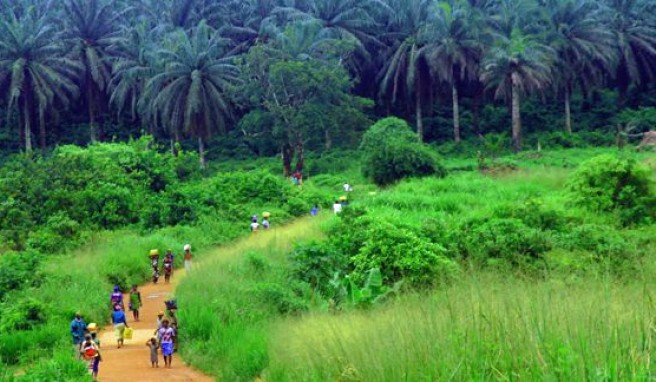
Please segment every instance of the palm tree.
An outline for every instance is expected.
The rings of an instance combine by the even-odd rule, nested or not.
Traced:
[[[38,119],[40,146],[45,149],[46,143],[45,117],[49,110],[55,106],[55,101],[67,108],[70,101],[77,97],[78,89],[74,81],[80,67],[74,62],[63,57],[63,47],[55,41],[55,30],[47,23],[45,18],[36,16],[31,12],[26,12],[21,19],[13,16],[0,22],[0,87],[7,97],[9,110],[18,109],[22,126],[21,130],[26,152],[33,150],[31,138],[33,126]]]
[[[319,37],[324,38],[342,40],[352,43],[355,47],[354,52],[361,61],[367,61],[371,58],[367,46],[382,46],[380,40],[375,37],[375,29],[377,22],[375,17],[378,13],[390,11],[387,5],[383,0],[308,0],[306,1],[299,1],[295,7],[277,7],[273,13],[281,14],[294,21],[304,21],[314,23],[319,23],[322,27]],[[358,71],[359,64],[356,59],[348,61],[354,71]]]
[[[81,79],[82,89],[86,97],[90,130],[90,139],[95,142],[99,137],[96,124],[111,78],[111,67],[110,56],[107,51],[119,35],[120,20],[130,9],[125,10],[120,13],[115,12],[114,0],[68,0],[64,4],[66,18],[62,38],[72,46],[71,57],[83,65],[84,71]]]
[[[438,9],[433,14],[434,18],[428,23],[428,27],[423,37],[426,41],[427,45],[424,50],[431,67],[435,71],[436,77],[448,83],[452,89],[453,119],[453,132],[455,142],[461,142],[459,111],[459,83],[477,76],[478,68],[483,52],[481,20],[477,20],[474,9],[467,4],[460,1],[452,1],[452,5],[446,2],[440,3]]]
[[[108,50],[116,59],[113,65],[112,76],[109,86],[111,93],[109,103],[117,107],[117,112],[120,116],[128,106],[133,121],[137,119],[139,102],[147,80],[153,76],[153,53],[157,47],[153,43],[159,39],[156,30],[150,29],[144,23],[135,27],[123,27],[123,34]]]
[[[203,21],[188,34],[178,30],[176,40],[170,49],[163,49],[158,53],[164,69],[148,81],[143,96],[153,118],[162,122],[176,135],[182,132],[197,138],[201,167],[206,166],[204,140],[211,135],[214,130],[225,131],[227,127],[227,122],[232,116],[231,102],[226,95],[227,88],[238,81],[238,68],[232,64],[232,57],[225,53],[229,41],[223,38]]]
[[[625,96],[630,85],[639,84],[650,81],[656,78],[656,23],[653,19],[656,11],[656,4],[649,0],[605,0],[610,10],[610,21],[609,26],[615,35],[619,56],[619,62],[617,66],[616,80],[620,91],[620,102],[625,101]]]
[[[488,87],[495,89],[495,97],[504,97],[511,100],[512,130],[513,147],[516,152],[520,151],[522,146],[521,139],[521,121],[520,108],[521,96],[536,91],[545,91],[552,81],[552,69],[555,58],[555,53],[549,46],[539,41],[534,35],[525,35],[516,28],[511,34],[511,38],[500,38],[499,43],[488,51],[482,63],[480,78]]]
[[[571,95],[576,82],[580,83],[586,90],[596,83],[599,83],[606,73],[611,73],[616,59],[616,51],[613,33],[604,22],[604,16],[601,8],[596,1],[586,0],[548,0],[547,9],[550,13],[550,19],[552,24],[551,39],[551,45],[558,55],[557,64],[558,73],[564,97],[565,109],[565,129],[567,133],[572,133],[571,110]]]
[[[244,52],[257,43],[267,41],[274,38],[280,33],[280,29],[277,24],[274,11],[282,2],[278,0],[243,0],[234,2],[228,7],[230,10],[228,25],[223,28],[224,35],[233,39],[236,46],[235,51],[240,53]]]
[[[396,103],[399,95],[406,96],[410,99],[414,90],[415,110],[417,134],[420,140],[424,138],[422,103],[422,84],[429,82],[430,73],[426,70],[427,66],[424,58],[420,53],[422,46],[420,42],[420,35],[424,31],[430,13],[433,9],[434,0],[391,0],[387,2],[392,11],[392,16],[387,28],[393,38],[389,56],[386,60],[379,76],[381,78],[379,96],[384,99],[390,97],[392,105]]]

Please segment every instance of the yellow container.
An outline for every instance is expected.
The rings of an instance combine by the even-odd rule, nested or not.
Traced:
[[[133,337],[133,329],[128,327],[129,328],[125,328],[123,336],[125,340],[131,340]]]
[[[150,251],[149,256],[152,257],[159,256],[159,252],[158,249],[153,249],[151,250]]]
[[[268,219],[268,217],[269,219],[271,215],[270,212],[265,212],[261,215],[263,215],[263,217]]]

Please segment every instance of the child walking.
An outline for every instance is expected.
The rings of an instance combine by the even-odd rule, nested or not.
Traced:
[[[150,358],[151,364],[153,368],[158,368],[158,350],[159,346],[155,337],[152,337],[146,344],[146,346],[148,346],[150,350]]]
[[[87,334],[83,343],[81,352],[83,357],[88,363],[88,368],[94,382],[97,381],[98,374],[99,370],[99,363],[101,359],[100,353],[98,347],[90,334]]]

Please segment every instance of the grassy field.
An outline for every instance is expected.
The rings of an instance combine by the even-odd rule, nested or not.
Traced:
[[[649,279],[626,284],[616,283],[609,279],[586,278],[571,285],[558,280],[536,282],[498,274],[479,274],[470,276],[446,288],[429,294],[404,296],[384,307],[371,311],[351,311],[336,315],[312,314],[305,317],[284,319],[274,326],[269,349],[270,362],[264,379],[273,381],[390,381],[475,380],[556,380],[564,381],[599,380],[652,380],[656,371],[652,359],[654,352],[654,291],[653,269],[649,269]]]
[[[268,231],[261,231],[227,246],[218,248],[206,254],[207,260],[201,261],[195,272],[183,280],[177,290],[181,326],[180,335],[184,340],[181,351],[185,360],[194,366],[223,380],[235,380],[257,376],[268,363],[267,346],[270,320],[280,314],[294,309],[294,304],[304,304],[301,300],[288,291],[285,269],[285,257],[296,241],[321,237],[320,225],[325,219],[318,218],[303,218],[287,226],[274,227]]]
[[[445,179],[428,178],[404,181],[394,187],[376,191],[366,184],[352,200],[355,208],[365,208],[371,217],[403,227],[439,242],[462,269],[459,278],[436,289],[401,293],[388,302],[365,309],[330,308],[330,302],[290,277],[290,252],[293,241],[321,240],[327,232],[350,229],[332,216],[322,223],[306,219],[266,236],[255,236],[211,254],[201,271],[184,281],[179,290],[184,336],[190,341],[182,347],[184,359],[221,380],[320,381],[540,380],[647,380],[653,378],[654,295],[654,226],[620,227],[612,214],[596,214],[572,205],[565,187],[575,166],[591,157],[612,151],[597,149],[536,153],[503,160],[514,161],[517,169],[488,174],[458,170]],[[473,233],[464,229],[511,219],[532,234],[525,237],[508,232],[509,241]],[[534,261],[519,266],[503,256],[504,251],[520,250],[536,237],[545,244]],[[501,252],[501,257],[479,259],[475,256],[479,250]],[[627,152],[642,162],[649,157]]]

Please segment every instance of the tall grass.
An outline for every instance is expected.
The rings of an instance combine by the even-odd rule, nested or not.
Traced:
[[[179,309],[181,347],[182,355],[188,363],[222,380],[249,380],[258,375],[268,364],[268,323],[272,318],[304,308],[303,301],[291,291],[287,275],[286,256],[296,241],[321,237],[321,218],[303,218],[289,225],[255,233],[249,237],[208,253],[207,260],[201,261],[191,275],[183,279],[177,290]]]
[[[335,315],[320,314],[284,319],[274,326],[269,349],[270,363],[264,378],[269,381],[419,381],[442,380],[653,380],[656,367],[651,360],[654,350],[654,280],[621,285],[606,279],[591,279],[572,285],[547,281],[538,283],[496,274],[477,274],[449,287],[426,295],[405,296],[380,309],[369,311],[353,311]]]

